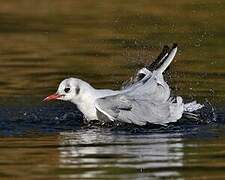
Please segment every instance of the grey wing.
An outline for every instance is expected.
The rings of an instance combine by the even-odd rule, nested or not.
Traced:
[[[160,66],[155,71],[148,73],[141,79],[129,86],[122,90],[119,94],[102,98],[97,99],[95,105],[96,109],[103,114],[113,121],[116,120],[129,123],[133,123],[139,125],[144,125],[148,122],[158,124],[164,124],[175,121],[181,117],[183,113],[184,107],[181,97],[178,97],[176,102],[170,100],[170,91],[169,87],[165,81],[164,81],[162,73],[164,72],[172,61],[177,51],[176,45],[175,44],[171,51],[165,55],[162,62],[160,60]]]
[[[175,121],[181,117],[183,112],[183,107],[182,98],[179,98],[177,102],[172,102],[169,98],[170,94],[170,90],[167,84],[163,79],[162,74],[154,71],[152,75],[143,79],[128,89],[123,92],[119,94],[102,98],[96,100],[96,104],[95,105],[97,110],[108,117],[112,121],[116,120],[129,123],[133,123],[139,125],[144,125],[148,122],[158,124],[164,124],[170,122]]]
[[[153,73],[146,76],[141,80],[130,87],[124,90],[123,89],[123,94],[128,96],[135,97],[142,97],[142,99],[145,99],[155,103],[164,102],[168,100],[170,96],[170,89],[168,85],[164,80],[163,76],[161,73],[161,72],[154,71]]]
[[[176,121],[177,119],[181,118],[183,111],[183,106],[182,99],[179,97],[176,103],[174,102],[169,101],[161,103],[154,103],[148,100],[149,99],[144,99],[136,97],[136,98],[128,96],[122,95],[114,95],[116,96],[111,96],[103,98],[98,99],[96,102],[96,107],[98,111],[107,116],[110,120],[115,121],[115,120],[128,123],[133,123],[139,125],[145,125],[147,122],[157,124],[163,124],[163,125],[167,123]]]

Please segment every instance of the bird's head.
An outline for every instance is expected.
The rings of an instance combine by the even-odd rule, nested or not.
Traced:
[[[82,81],[79,79],[73,78],[70,78],[63,80],[60,84],[56,93],[48,96],[42,101],[60,100],[67,101],[76,101],[79,97],[82,86],[84,86]]]

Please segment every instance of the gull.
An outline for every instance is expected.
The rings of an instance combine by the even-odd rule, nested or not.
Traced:
[[[163,50],[155,61],[149,65],[139,70],[134,78],[133,78],[123,86],[121,90],[100,89],[96,89],[86,82],[80,79],[74,78],[70,78],[63,80],[60,84],[56,93],[45,98],[44,101],[57,100],[69,101],[72,103],[76,104],[77,108],[82,112],[87,121],[98,120],[103,122],[110,121],[116,121],[135,124],[140,126],[145,125],[148,123],[165,125],[171,122],[175,122],[180,119],[185,112],[189,112],[190,113],[203,107],[203,105],[199,104],[195,101],[185,104],[184,104],[181,96],[173,97],[170,94],[170,89],[167,83],[164,79],[163,74],[171,63],[174,58],[177,51],[177,44],[174,44],[171,50],[168,46],[164,46]]]

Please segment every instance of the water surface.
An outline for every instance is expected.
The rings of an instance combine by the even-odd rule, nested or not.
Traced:
[[[157,1],[138,0],[140,1],[117,0],[107,1],[61,1],[57,0],[33,1],[24,0],[18,1],[13,0],[0,2],[0,95],[0,178],[11,178],[75,179],[116,179],[182,178],[223,179],[225,175],[224,147],[225,135],[224,131],[225,79],[225,57],[224,14],[225,3],[221,1],[182,0],[170,2],[165,0]],[[120,87],[122,82],[130,77],[138,68],[158,55],[162,46],[175,42],[179,44],[179,51],[168,73],[168,77],[173,93],[183,96],[187,101],[195,99],[201,102],[209,101],[216,110],[217,121],[190,122],[184,121],[171,125],[167,128],[155,127],[151,129],[140,129],[135,127],[117,128],[111,128],[94,125],[90,126],[82,124],[82,116],[72,104],[62,102],[45,104],[41,100],[47,95],[56,91],[58,83],[65,78],[73,76],[88,81],[95,87],[116,89]]]

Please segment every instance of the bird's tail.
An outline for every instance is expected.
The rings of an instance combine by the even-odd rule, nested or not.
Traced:
[[[174,58],[176,54],[177,50],[177,44],[173,44],[173,46],[170,51],[165,53],[164,58],[163,56],[159,63],[159,68],[158,66],[157,71],[163,73],[168,67]]]
[[[195,101],[192,102],[184,104],[184,110],[183,117],[186,118],[190,119],[197,120],[200,122],[205,122],[207,123],[211,122],[215,122],[217,117],[215,111],[214,107],[207,101],[203,103],[205,104],[200,104]]]
[[[192,102],[184,104],[184,111],[187,112],[193,112],[198,110],[202,108],[203,107],[205,106],[201,104],[200,104],[195,101],[192,101]]]

